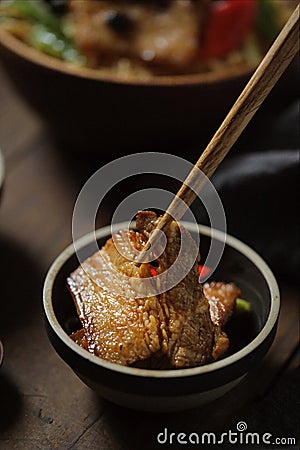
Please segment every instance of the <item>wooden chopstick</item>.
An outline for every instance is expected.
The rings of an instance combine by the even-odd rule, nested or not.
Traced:
[[[199,193],[205,182],[205,177],[210,178],[259,108],[299,50],[299,3],[275,41],[265,56],[219,128],[189,174],[164,214],[159,220],[148,241],[136,261],[137,266],[142,263],[145,252],[154,245],[159,236],[159,231],[165,231],[168,227],[173,218],[180,219]],[[199,168],[206,176],[199,177]]]

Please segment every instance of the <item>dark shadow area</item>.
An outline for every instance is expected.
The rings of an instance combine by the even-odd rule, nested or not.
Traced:
[[[83,182],[93,173],[98,169],[108,163],[118,158],[134,153],[146,151],[152,151],[172,154],[183,158],[193,163],[195,163],[217,130],[217,127],[208,132],[202,128],[200,123],[197,138],[191,142],[187,137],[187,141],[176,145],[167,142],[163,145],[144,150],[143,147],[136,149],[130,147],[124,147],[120,146],[114,150],[106,151],[100,148],[87,147],[77,147],[69,143],[63,141],[49,131],[49,136],[53,141],[56,148],[60,156],[67,166]],[[297,120],[299,116],[299,105],[296,99],[290,99],[290,103],[282,105],[280,108],[262,110],[257,113],[233,146],[226,158],[226,161],[237,154],[269,149],[274,149],[297,148],[299,145],[299,126]]]
[[[256,143],[254,139],[255,147],[253,147],[251,141],[249,150],[278,150],[295,149],[299,148],[300,123],[299,120],[300,116],[299,103],[299,98],[296,98],[287,104],[279,111],[273,112],[268,126],[261,129],[261,133],[257,136],[259,139]],[[268,123],[264,124],[268,125]]]
[[[277,150],[243,154],[225,162],[215,174],[212,181],[218,192],[222,201],[227,220],[228,232],[249,245],[263,257],[278,278],[290,281],[297,281],[299,272],[299,222],[295,209],[299,202],[298,184],[299,166],[299,150]],[[198,208],[194,205],[197,219],[202,223],[208,223],[207,217],[199,204]]]
[[[299,158],[299,100],[290,97],[288,103],[283,98],[280,109],[269,110],[265,115],[264,107],[257,114],[221,164],[212,179],[223,203],[228,223],[228,232],[247,243],[263,256],[278,277],[295,278],[299,268],[298,235],[298,222],[295,218],[295,206],[298,202],[297,185]],[[106,155],[90,152],[87,147],[77,154],[72,149],[60,144],[56,147],[63,165],[65,165],[78,186],[78,191],[95,171],[115,158],[129,154],[123,149]],[[105,210],[111,212],[111,216],[120,203],[131,194],[142,189],[156,187],[176,193],[181,183],[175,180],[154,174],[141,174],[122,181],[112,188],[103,201],[102,206]],[[198,143],[195,147],[187,146],[178,150],[168,147],[158,150],[180,156],[193,163],[198,159],[199,155],[209,139],[202,134]],[[208,218],[200,202],[196,200],[192,206],[192,210],[197,220],[201,223],[208,224]]]
[[[23,324],[27,324],[31,322],[36,314],[41,312],[41,296],[43,281],[43,275],[33,259],[19,246],[18,242],[12,240],[1,234],[0,239],[0,246],[1,250],[0,255],[1,287],[1,296],[0,303],[1,307],[0,322],[0,334],[3,339],[6,333],[11,333],[14,329],[18,329]]]
[[[0,372],[0,397],[1,401],[0,416],[0,435],[17,421],[21,413],[22,407],[22,398],[16,387],[11,381],[5,374],[3,368],[2,368]]]
[[[11,349],[10,344],[12,343],[10,335],[33,322],[36,315],[41,313],[41,303],[42,275],[36,264],[30,256],[17,242],[12,240],[6,236],[0,235],[0,247],[1,295],[0,304],[1,308],[0,321],[0,335],[4,349],[4,357],[3,364],[0,370],[0,434],[18,420],[22,409],[22,398],[17,388],[9,377],[5,373],[5,360],[9,357],[6,353],[6,345]],[[20,350],[23,343],[19,342]]]
[[[229,430],[233,431],[230,439],[244,439],[247,431],[260,434],[259,440],[266,433],[272,434],[271,443],[276,437],[295,438],[298,444],[299,418],[294,406],[299,404],[299,368],[281,378],[280,382],[275,386],[271,393],[262,398],[256,399],[251,405],[247,401],[247,406],[239,407],[239,387],[214,402],[193,409],[175,413],[150,413],[128,409],[106,402],[105,407],[105,414],[95,426],[95,429],[104,427],[109,430],[119,444],[118,448],[129,450],[137,450],[141,448],[148,450],[159,448],[179,449],[183,447],[183,443],[178,443],[177,439],[181,432],[186,435],[180,439],[187,439],[194,433],[200,436],[200,444],[204,448],[212,446],[213,441],[208,445],[208,435],[202,438],[206,440],[201,444],[202,435],[206,433],[214,433],[216,440],[222,439],[222,433],[228,433],[223,436],[223,441],[219,448],[232,448],[233,442],[229,443]],[[240,433],[236,434],[237,430],[237,424],[242,421],[246,423],[246,430],[240,438]],[[277,446],[269,445],[264,446],[260,440],[260,446],[251,445],[251,448],[280,448]],[[296,445],[282,443],[281,448],[285,449],[297,449]],[[242,442],[236,445],[242,449],[250,447]],[[188,448],[198,447],[195,445],[184,445]]]
[[[267,433],[271,434],[268,438],[270,445],[261,441],[259,446],[253,446],[250,448],[261,449],[268,448],[295,449],[299,449],[299,430],[300,424],[299,415],[297,412],[300,402],[300,376],[299,367],[283,375],[280,379],[267,395],[256,401],[255,404],[248,406],[246,410],[241,410],[239,416],[247,425],[247,432],[259,433],[260,437]],[[230,425],[231,430],[236,431],[236,422]],[[279,443],[275,443],[275,438],[285,438]],[[295,439],[295,442],[291,441],[287,441],[287,438]],[[223,447],[232,449],[232,445]],[[249,447],[240,445],[240,449]]]
[[[180,187],[181,182],[172,178],[154,173],[144,173],[142,174],[129,177],[121,181],[112,187],[102,200],[98,215],[101,216],[101,211],[103,210],[108,213],[111,219],[116,209],[122,201],[132,194],[141,190],[146,189],[155,188],[167,190],[175,194]],[[110,162],[115,158],[112,155],[106,158],[104,157],[97,161],[91,156],[86,154],[79,157],[70,157],[69,152],[63,147],[56,145],[55,148],[61,163],[64,167],[64,171],[69,174],[76,186],[78,193],[90,177],[99,169]],[[101,180],[99,177],[99,196],[102,195],[101,186]],[[130,219],[127,215],[119,221]],[[121,154],[116,157],[126,156]],[[123,174],[127,175],[125,169]],[[99,222],[103,225],[100,218]],[[186,154],[184,158],[188,159]]]
[[[176,442],[175,434],[184,433],[188,434],[195,433],[199,434],[208,432],[221,433],[224,429],[232,416],[232,411],[223,409],[219,409],[219,400],[216,400],[209,404],[188,410],[171,413],[153,413],[140,411],[136,411],[118,406],[111,403],[107,402],[105,408],[106,412],[99,424],[99,427],[106,426],[104,427],[110,429],[112,434],[120,444],[120,448],[131,450],[138,450],[142,448],[147,450],[151,450],[155,448],[182,448],[183,444]],[[224,404],[223,400],[226,396],[220,401]],[[170,433],[174,433],[173,438]]]
[[[151,140],[151,128],[145,130],[141,144],[137,146],[133,138],[130,144],[118,136],[118,145],[111,147],[105,144],[101,145],[101,133],[100,130],[94,139],[86,134],[83,139],[76,141],[68,136],[64,138],[52,129],[49,133],[63,158],[66,158],[67,164],[74,167],[79,174],[92,173],[96,169],[115,159],[128,154],[147,151],[164,152],[173,154],[182,157],[195,163],[198,158],[221,124],[226,114],[217,121],[213,120],[214,124],[204,124],[199,120],[192,135],[186,133],[182,139],[175,140],[168,136],[168,130],[160,135],[159,142]],[[271,149],[297,148],[299,144],[299,97],[298,78],[299,66],[292,69],[293,75],[289,84],[286,79],[280,80],[242,133],[226,158],[229,159],[237,153]],[[183,128],[185,124],[175,123],[173,128]],[[114,133],[122,135],[122,124],[118,124],[120,129]],[[210,100],[215,103],[218,110],[218,103],[217,99]],[[94,132],[98,129],[95,123]],[[147,105],[145,101],[145,110]]]

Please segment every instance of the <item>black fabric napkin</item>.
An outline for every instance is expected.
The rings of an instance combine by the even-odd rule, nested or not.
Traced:
[[[298,190],[299,162],[299,103],[295,102],[278,117],[274,119],[270,128],[253,142],[253,151],[234,151],[234,156],[227,157],[212,177],[212,181],[218,192],[223,203],[227,220],[228,232],[248,244],[264,258],[274,272],[277,277],[297,281],[299,272],[299,224],[298,213],[299,197]],[[197,219],[203,223],[209,223],[207,218],[199,209]]]

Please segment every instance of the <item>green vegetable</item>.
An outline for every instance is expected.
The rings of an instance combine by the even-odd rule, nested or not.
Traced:
[[[277,10],[276,6],[272,0],[260,0],[259,2],[257,18],[256,25],[256,29],[261,37],[270,40],[274,40],[280,31],[280,27],[278,23]]]
[[[245,56],[245,60],[246,60],[248,64],[256,64],[261,60],[262,56],[256,36],[252,33],[246,40],[243,47],[243,51]]]
[[[235,312],[238,313],[246,313],[250,312],[252,309],[251,304],[250,302],[240,298],[238,298],[236,299],[236,303]]]
[[[78,53],[78,52],[72,45],[68,39],[64,36],[56,33],[52,30],[45,26],[41,24],[37,24],[32,27],[31,32],[28,38],[28,43],[33,47],[47,54],[66,61],[70,62],[74,62],[80,64],[84,64],[84,57]]]
[[[1,4],[1,11],[7,11],[7,14],[13,16],[23,19],[32,23],[31,30],[26,38],[26,42],[33,47],[47,54],[62,60],[79,64],[84,64],[85,59],[76,49],[70,40],[64,32],[61,21],[53,14],[49,5],[42,0],[4,0]]]
[[[35,22],[42,24],[59,34],[63,34],[61,27],[60,21],[52,12],[48,4],[41,0],[5,0],[2,6],[6,7],[7,9],[12,11],[22,18]]]

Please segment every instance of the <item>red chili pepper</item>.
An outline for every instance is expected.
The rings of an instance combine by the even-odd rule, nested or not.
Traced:
[[[198,271],[200,276],[205,277],[211,272],[211,269],[207,266],[203,265],[199,265],[198,267]],[[155,277],[157,276],[157,272],[155,268],[154,267],[150,267],[150,271],[152,276]]]
[[[227,53],[240,47],[248,34],[254,26],[257,10],[258,0],[224,0],[213,3],[205,34],[204,42],[200,50],[200,57],[204,59],[222,56]]]
[[[198,270],[200,277],[204,278],[210,274],[211,270],[208,266],[203,265],[199,265],[198,268]]]
[[[150,271],[152,276],[155,277],[156,277],[157,273],[156,269],[154,267],[150,267]]]

